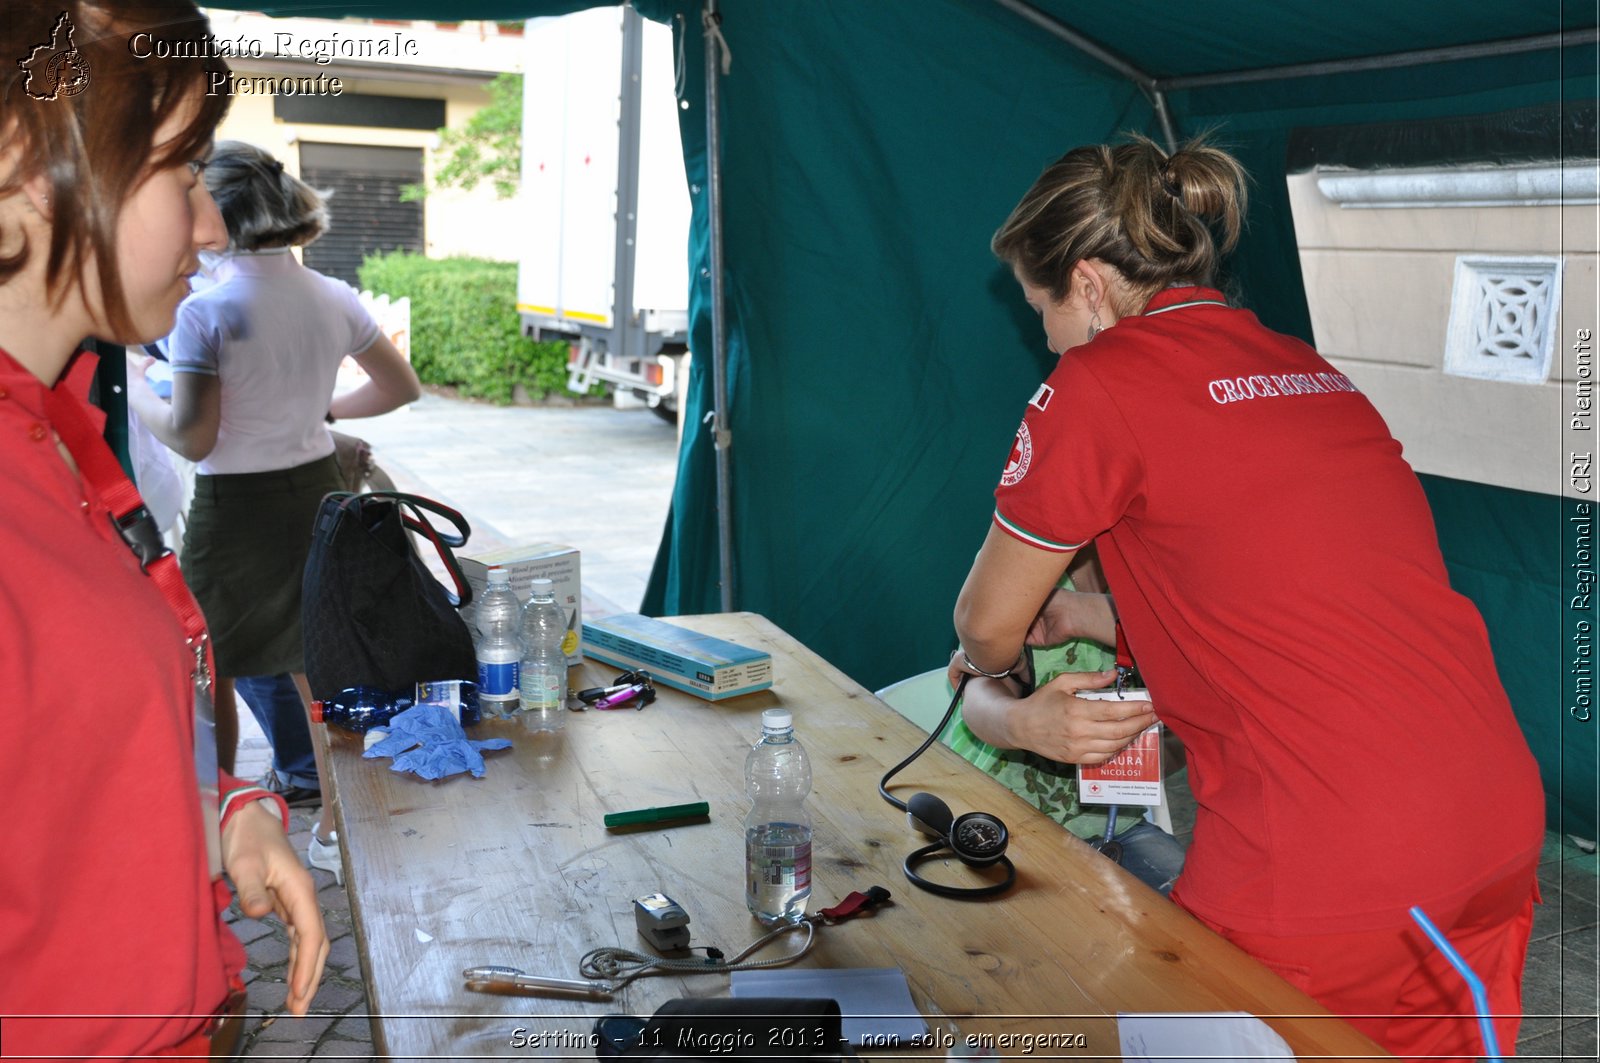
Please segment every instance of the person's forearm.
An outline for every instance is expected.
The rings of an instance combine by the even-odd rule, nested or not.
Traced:
[[[975,677],[968,681],[964,691],[962,706],[962,717],[973,734],[983,741],[1001,748],[1023,748],[1016,731],[1018,709],[1024,703],[1008,680],[994,680]]]
[[[964,594],[955,611],[954,625],[965,663],[974,669],[989,673],[1001,673],[1013,668],[1021,658],[1027,629],[1025,625],[1019,627],[1010,622],[1012,618],[990,612],[986,614],[974,606],[971,598]]]
[[[130,407],[155,437],[168,447],[190,461],[199,462],[208,456],[216,446],[220,425],[221,390],[218,378],[208,374],[180,372],[174,374],[172,398],[170,402],[155,393],[144,373],[151,359],[129,357],[127,401]]]
[[[374,381],[369,381],[352,390],[335,397],[330,404],[329,414],[336,420],[376,416],[393,411],[403,405],[416,400],[420,395],[420,389],[414,390],[403,388],[388,390],[381,387]]]
[[[1109,646],[1115,646],[1115,630],[1116,618],[1111,595],[1082,592],[1073,592],[1064,596],[1067,600],[1065,604],[1072,614],[1071,626],[1081,637]]]
[[[127,394],[128,403],[145,427],[163,444],[188,460],[197,461],[205,457],[205,453],[196,453],[199,441],[191,431],[186,431],[177,425],[171,404],[159,396],[142,379],[136,382],[130,378]]]
[[[1019,659],[1029,630],[1072,557],[1073,551],[1053,552],[1038,550],[991,526],[956,603],[953,624],[970,666],[985,673],[1001,673],[1013,667]]]

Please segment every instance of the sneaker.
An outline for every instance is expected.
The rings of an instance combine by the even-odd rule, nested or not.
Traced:
[[[323,842],[317,836],[321,826],[319,822],[313,827],[307,853],[307,859],[309,867],[332,872],[338,885],[342,886],[344,870],[342,860],[342,854],[338,839],[337,832],[330,832],[329,841]]]
[[[290,784],[274,770],[270,770],[265,777],[258,781],[258,785],[267,790],[282,797],[289,808],[294,809],[320,805],[322,801],[320,789]]]

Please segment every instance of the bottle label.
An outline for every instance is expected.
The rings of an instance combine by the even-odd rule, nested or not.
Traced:
[[[548,668],[523,670],[520,677],[520,693],[526,708],[554,708],[563,707],[565,703],[564,677],[562,669]]]
[[[478,688],[480,697],[494,699],[504,699],[512,696],[518,691],[520,662],[490,663],[478,661]]]
[[[753,890],[777,888],[801,892],[810,888],[812,847],[809,830],[791,828],[786,832],[775,834],[752,830],[747,836],[747,862]]]

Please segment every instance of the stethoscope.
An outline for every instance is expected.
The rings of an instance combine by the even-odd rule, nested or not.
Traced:
[[[1001,894],[1016,883],[1016,869],[1005,853],[1009,839],[1008,827],[997,817],[987,812],[969,812],[957,817],[943,800],[930,793],[918,792],[905,803],[891,795],[886,788],[890,779],[924,753],[945,729],[959,704],[970,676],[963,676],[943,717],[917,749],[883,776],[878,787],[881,796],[892,805],[906,812],[911,826],[936,840],[911,852],[903,862],[903,872],[911,884],[936,895],[962,899],[975,899]],[[1005,872],[1000,881],[981,886],[961,887],[932,882],[917,871],[921,864],[948,850],[965,865],[980,869],[1000,866]]]

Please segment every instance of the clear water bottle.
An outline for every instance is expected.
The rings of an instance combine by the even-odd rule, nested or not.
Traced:
[[[566,712],[567,662],[563,646],[568,628],[564,611],[554,598],[553,580],[535,578],[531,584],[531,597],[523,612],[522,623],[523,653],[520,674],[522,708],[530,717],[529,726],[535,730],[557,730],[562,726]]]
[[[482,716],[499,717],[511,715],[517,711],[519,696],[519,670],[522,654],[521,631],[521,606],[510,586],[510,573],[503,568],[490,568],[487,577],[487,588],[474,609],[477,625],[476,654],[478,669],[478,696]]]
[[[804,914],[811,890],[812,822],[804,803],[812,784],[812,772],[806,752],[794,735],[791,711],[784,709],[767,709],[762,714],[763,735],[748,754],[745,767],[746,786],[753,805],[746,819],[746,902],[751,913],[768,926],[796,920]]]

